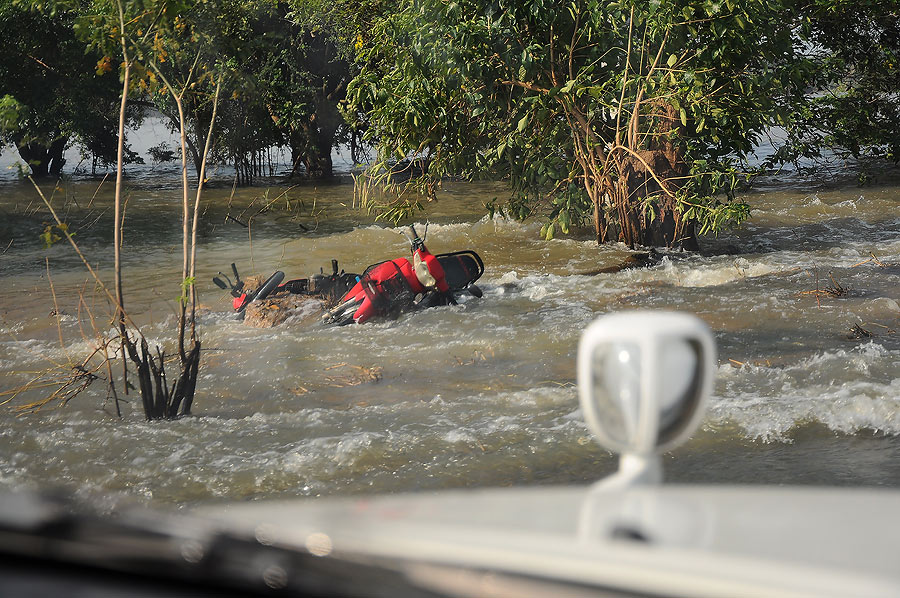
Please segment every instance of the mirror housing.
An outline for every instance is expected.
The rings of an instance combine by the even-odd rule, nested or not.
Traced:
[[[659,482],[661,478],[659,455],[685,442],[702,422],[708,397],[711,392],[716,361],[714,341],[709,327],[695,316],[677,312],[635,311],[616,313],[600,317],[585,330],[579,344],[577,365],[579,397],[586,422],[600,444],[621,456],[619,479],[628,483]]]

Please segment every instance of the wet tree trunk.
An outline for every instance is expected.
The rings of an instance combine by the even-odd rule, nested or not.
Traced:
[[[329,96],[319,93],[316,103],[316,111],[311,116],[308,122],[303,124],[299,129],[292,131],[290,137],[293,169],[292,176],[297,174],[301,165],[305,168],[307,177],[315,179],[329,178],[333,176],[333,163],[332,152],[337,131],[343,120],[339,112],[337,103]]]
[[[674,199],[686,170],[684,163],[676,160],[674,165],[663,150],[656,149],[640,152],[639,158],[625,153],[618,162],[618,179],[608,195],[609,200],[601,214],[601,218],[606,226],[594,228],[599,242],[622,242],[633,248],[637,246],[680,248],[696,252],[699,248],[693,224],[684,221]],[[644,203],[650,197],[649,207]]]
[[[68,137],[61,137],[56,139],[48,145],[32,142],[26,143],[21,140],[16,141],[16,147],[21,158],[31,169],[32,176],[36,178],[44,178],[50,176],[60,176],[65,161],[63,155],[68,141]]]
[[[200,341],[195,339],[177,378],[170,384],[167,379],[165,366],[166,356],[157,346],[157,354],[153,356],[145,338],[140,339],[140,351],[135,340],[128,338],[125,344],[128,354],[137,371],[137,375],[144,413],[147,420],[170,419],[190,414],[199,368]]]
[[[661,103],[654,103],[655,114],[652,135],[639,136],[637,132],[639,111],[636,107],[626,132],[608,149],[606,143],[599,143],[583,116],[572,109],[571,118],[576,144],[576,158],[582,169],[584,185],[594,209],[594,228],[598,243],[621,242],[632,248],[639,246],[677,248],[694,251],[699,249],[694,225],[683,220],[676,198],[689,171],[681,149],[670,140],[670,133],[681,124],[672,107]]]

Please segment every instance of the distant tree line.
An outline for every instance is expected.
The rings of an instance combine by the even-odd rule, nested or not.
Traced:
[[[419,204],[408,188],[432,194],[446,176],[508,180],[512,189],[509,200],[487,207],[519,217],[545,217],[544,237],[590,225],[599,242],[696,248],[698,235],[723,230],[749,217],[749,207],[734,194],[753,172],[747,161],[760,140],[775,128],[784,129],[786,139],[768,165],[830,156],[898,162],[900,155],[900,7],[880,0],[306,0],[121,0],[137,53],[154,54],[155,68],[137,55],[128,118],[135,125],[154,107],[176,127],[179,109],[161,79],[190,82],[181,95],[188,151],[197,166],[211,118],[213,89],[221,83],[212,161],[233,164],[238,182],[247,185],[268,172],[274,147],[289,151],[295,176],[326,177],[332,175],[332,151],[336,144],[363,141],[379,152],[368,177],[386,191],[378,209],[394,219],[409,215]],[[118,4],[113,0],[9,0],[0,5],[0,133],[6,147],[15,147],[35,176],[60,174],[64,148],[75,143],[100,164],[113,162],[123,56],[109,18]],[[420,177],[397,176],[399,166],[412,164]]]
[[[154,20],[168,22],[168,28],[156,28],[152,39],[141,42],[156,53],[162,73],[172,81],[192,80],[182,99],[188,128],[187,145],[193,164],[199,169],[202,142],[209,125],[215,74],[223,74],[223,86],[216,124],[216,140],[211,157],[214,162],[233,164],[239,184],[252,184],[257,177],[271,173],[273,149],[287,150],[292,164],[291,174],[319,178],[332,176],[332,149],[353,134],[338,110],[353,72],[353,25],[340,4],[300,0],[212,0],[207,2],[162,0],[122,0],[125,13],[133,18],[128,34],[137,41]],[[116,4],[107,0],[10,0],[0,5],[0,131],[6,150],[14,148],[35,177],[61,174],[64,149],[75,144],[96,164],[114,165],[122,57],[112,27]],[[165,116],[174,132],[180,117],[158,74],[138,60],[132,78],[128,119],[133,128],[153,109]],[[126,162],[141,159],[129,151]]]

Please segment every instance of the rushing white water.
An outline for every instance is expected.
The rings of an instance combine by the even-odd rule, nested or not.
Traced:
[[[540,223],[481,217],[480,204],[503,191],[495,185],[449,185],[439,203],[428,205],[428,244],[433,253],[474,248],[485,260],[484,297],[367,325],[332,328],[301,317],[271,329],[249,328],[230,314],[230,298],[209,281],[235,261],[244,275],[284,270],[289,278],[311,275],[337,257],[349,272],[409,252],[401,228],[377,224],[353,208],[350,185],[268,190],[211,189],[207,197],[199,256],[200,328],[205,350],[193,417],[167,422],[145,423],[134,394],[118,419],[100,381],[65,407],[22,416],[6,410],[0,436],[0,487],[63,487],[92,496],[123,496],[180,504],[211,500],[449,487],[591,481],[614,469],[614,457],[594,445],[580,417],[574,386],[574,356],[580,332],[598,315],[620,309],[678,309],[696,313],[713,327],[719,347],[718,379],[708,418],[696,439],[666,459],[670,478],[680,480],[900,485],[900,188],[891,187],[810,192],[773,185],[749,197],[755,218],[739,233],[705,241],[702,254],[665,253],[651,267],[595,274],[631,254],[625,247],[599,247],[586,237],[540,241]],[[62,242],[43,250],[37,238],[48,219],[27,186],[9,182],[0,191],[4,221],[0,226],[0,310],[0,393],[23,385],[50,364],[83,359],[96,343],[86,308],[90,305],[99,331],[109,327],[108,302],[93,288],[73,251]],[[177,192],[148,181],[131,187],[125,234],[126,305],[152,342],[171,346],[180,264]],[[70,182],[55,195],[91,263],[109,274],[108,191],[102,191],[88,208],[95,186]],[[4,399],[19,405],[47,393],[40,389]],[[838,297],[820,292],[838,285],[846,291]],[[250,225],[249,229],[224,219],[227,213]]]

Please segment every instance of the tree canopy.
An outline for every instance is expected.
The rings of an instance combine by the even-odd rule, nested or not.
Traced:
[[[105,66],[103,54],[90,50],[75,36],[75,14],[64,11],[52,14],[39,12],[11,3],[0,5],[0,92],[5,98],[1,111],[0,145],[8,144],[17,148],[22,158],[35,175],[59,174],[63,166],[63,153],[70,141],[76,141],[103,163],[115,162],[116,133],[115,128],[118,105],[119,81]]]
[[[803,27],[799,32],[805,42],[801,49],[805,57],[814,67],[807,94],[795,106],[787,127],[789,139],[775,158],[785,161],[805,159],[823,159],[830,155],[839,159],[900,161],[900,4],[875,0],[850,1],[844,0],[814,0],[802,6],[800,11]]]
[[[772,162],[831,155],[861,159],[900,160],[900,105],[898,93],[900,41],[897,4],[872,0],[395,0],[120,0],[127,21],[127,48],[134,63],[132,105],[156,106],[177,127],[179,105],[187,124],[187,147],[196,165],[210,120],[213,91],[222,84],[214,160],[233,163],[239,182],[248,184],[265,171],[268,151],[286,147],[296,170],[311,176],[330,176],[333,146],[361,134],[379,151],[371,175],[392,183],[405,165],[428,170],[415,187],[431,194],[444,177],[504,179],[511,184],[510,200],[487,206],[521,218],[537,215],[546,218],[544,237],[590,224],[598,241],[696,248],[698,234],[721,231],[748,218],[750,207],[734,198],[737,187],[751,172],[746,161],[762,135],[778,126],[787,130],[787,140]],[[41,174],[61,169],[61,148],[73,138],[102,160],[111,159],[118,82],[123,62],[116,0],[14,0],[0,7],[0,131]],[[390,218],[409,215],[420,201],[408,194],[381,207]]]
[[[249,183],[264,170],[264,156],[274,148],[289,148],[295,167],[313,178],[332,175],[331,153],[345,126],[337,108],[351,74],[345,44],[351,43],[350,27],[339,26],[342,3],[325,4],[301,0],[122,0],[128,47],[134,64],[132,110],[154,106],[177,130],[179,119],[173,97],[166,92],[162,78],[183,89],[181,101],[188,125],[187,148],[195,165],[200,163],[199,151],[209,123],[211,99],[218,77],[224,76],[219,136],[213,155],[218,161],[233,163],[240,182]],[[84,147],[107,161],[114,157],[118,83],[123,58],[118,36],[118,3],[110,0],[18,0],[0,12],[0,31],[8,50],[0,61],[0,80],[15,82],[18,89],[2,90],[16,101],[15,119],[5,119],[4,141],[12,143],[14,134],[49,144],[58,140],[60,156],[67,140],[75,134]],[[31,56],[65,56],[68,61],[42,72]],[[87,90],[84,81],[105,83],[104,90]],[[67,85],[47,80],[53,73],[66,79]],[[4,114],[12,115],[13,104],[4,104]],[[94,128],[81,130],[75,126],[90,123]],[[69,123],[68,118],[81,117],[85,122]]]
[[[542,210],[551,219],[544,234],[592,219],[598,240],[634,244],[696,247],[695,232],[718,231],[747,217],[747,207],[728,198],[738,182],[739,163],[779,115],[779,98],[796,93],[805,73],[782,2],[683,0],[665,2],[533,0],[458,1],[410,0],[381,24],[373,44],[363,55],[364,68],[348,92],[351,106],[367,115],[368,134],[385,163],[412,155],[428,157],[431,176],[506,177],[516,193],[509,207],[519,217]]]

